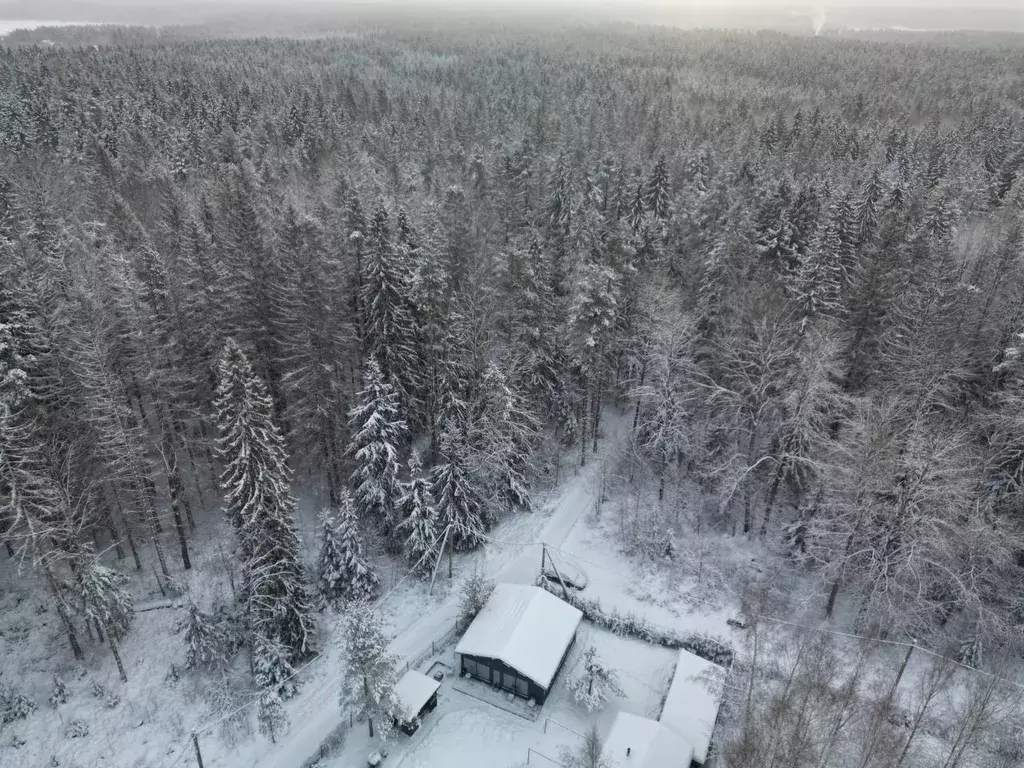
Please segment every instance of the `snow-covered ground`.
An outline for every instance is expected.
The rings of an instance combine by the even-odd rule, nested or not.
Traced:
[[[347,729],[339,703],[343,666],[338,644],[341,616],[328,612],[320,615],[322,654],[300,673],[300,695],[285,703],[291,726],[274,744],[246,726],[229,739],[207,702],[213,689],[227,684],[182,672],[184,645],[179,627],[185,609],[177,605],[141,612],[121,647],[130,682],[122,686],[109,651],[84,640],[86,661],[74,664],[52,608],[37,620],[37,604],[49,604],[43,583],[30,586],[12,575],[2,582],[19,585],[20,591],[0,596],[7,606],[2,618],[0,681],[15,681],[40,707],[28,718],[6,726],[0,735],[0,765],[44,765],[54,756],[62,767],[100,766],[174,768],[196,764],[190,734],[198,729],[206,768],[297,768],[320,753],[321,746],[334,732],[344,732],[346,755],[366,726]],[[558,486],[537,500],[535,512],[510,518],[492,530],[490,542],[477,553],[455,554],[451,581],[443,560],[433,590],[417,577],[403,578],[403,563],[377,555],[383,587],[389,593],[380,610],[393,637],[390,648],[406,662],[425,662],[440,639],[450,639],[459,608],[459,584],[476,570],[499,582],[533,584],[540,569],[543,542],[557,561],[572,557],[589,580],[585,594],[613,608],[632,611],[661,626],[728,636],[729,603],[692,610],[682,598],[687,583],[679,583],[671,568],[655,564],[643,570],[620,552],[612,516],[597,521],[592,514],[600,485],[602,457],[622,443],[629,425],[628,418],[608,415],[601,451],[580,469],[572,457],[565,457]],[[581,733],[593,721],[606,733],[616,708],[656,717],[673,672],[674,653],[600,632],[592,637],[602,656],[620,665],[627,700],[612,703],[594,720],[566,696],[561,675],[536,725],[452,691],[431,718],[441,730],[424,729],[409,742],[423,745],[427,755],[409,756],[408,766],[431,765],[430,755],[465,736],[460,716],[494,724],[501,737],[496,740],[473,736],[479,742],[518,744],[507,764],[525,761],[528,746],[555,757],[560,744],[534,734],[548,716]],[[194,599],[207,606],[215,599],[230,602],[230,555],[203,542],[230,539],[230,535],[203,537],[204,527],[221,525],[212,513],[193,540],[195,569],[181,579]],[[50,674],[61,669],[72,699],[57,710],[48,707]],[[316,503],[303,496],[298,523],[311,553]],[[162,599],[154,575],[135,579],[137,603]],[[240,658],[233,685],[237,704],[248,702],[248,671]],[[110,709],[92,694],[94,682],[121,697]],[[68,728],[74,718],[88,723],[89,735],[71,739]],[[461,696],[463,713],[457,717],[444,717]],[[4,559],[0,568],[15,568],[15,562]],[[581,627],[581,639],[594,633]],[[143,551],[146,565],[155,559]],[[523,729],[534,736],[516,737]]]
[[[441,764],[455,768],[502,768],[526,764],[528,750],[532,750],[531,763],[548,764],[544,757],[559,761],[561,748],[575,749],[581,742],[581,735],[595,722],[602,735],[609,730],[618,710],[656,718],[671,681],[677,655],[670,650],[619,637],[584,622],[580,627],[577,642],[536,719],[530,720],[455,689],[453,683],[465,688],[464,682],[447,677],[441,687],[437,709],[426,716],[420,730],[411,737],[399,733],[392,736],[387,746],[389,753],[385,764],[391,768],[430,768]],[[574,701],[564,683],[575,674],[582,650],[592,643],[600,656],[616,669],[625,697],[611,697],[601,712],[589,713]],[[369,740],[365,723],[357,723],[349,733],[344,746],[322,763],[323,768],[349,768],[364,765],[367,754],[380,747]],[[445,653],[424,662],[420,668],[425,672],[436,659],[454,667],[455,654],[450,647]]]

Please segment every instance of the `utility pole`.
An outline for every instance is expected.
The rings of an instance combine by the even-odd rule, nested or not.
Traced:
[[[192,740],[199,768],[204,768],[204,764],[202,756],[200,749],[198,737],[198,733],[194,731],[192,733]]]
[[[441,548],[438,559],[436,560],[431,579],[430,586],[428,590],[428,595],[432,595],[432,590],[435,582],[437,573],[442,557],[445,545],[451,530],[451,524],[445,529],[441,544]]]
[[[562,588],[564,598],[568,603],[570,600],[567,587],[558,570],[553,558],[551,558],[553,571]],[[546,551],[546,544],[542,544],[542,546]]]

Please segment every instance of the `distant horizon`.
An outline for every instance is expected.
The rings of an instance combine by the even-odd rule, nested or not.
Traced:
[[[217,0],[213,2],[156,0],[142,4],[125,0],[86,0],[71,2],[64,0],[9,0],[0,3],[0,29],[11,31],[13,22],[35,27],[57,24],[113,24],[167,26],[215,25],[230,29],[284,15],[298,23],[328,24],[361,21],[405,20],[426,14],[435,19],[448,12],[453,18],[496,19],[563,18],[568,21],[618,21],[688,28],[707,27],[783,29],[787,31],[967,31],[1024,32],[1024,14],[1011,0],[987,0],[979,7],[960,0],[942,1],[939,7],[921,0],[903,0],[896,6],[876,0],[861,3],[850,0],[831,0],[827,2],[756,2],[741,0],[711,3],[706,0],[640,0],[630,3],[615,0],[565,0],[559,4],[534,0],[512,3],[501,0],[334,0],[295,0],[289,3],[273,0]]]

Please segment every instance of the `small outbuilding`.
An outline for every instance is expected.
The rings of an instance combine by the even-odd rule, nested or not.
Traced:
[[[499,583],[456,647],[460,660],[460,674],[467,675],[540,704],[544,702],[555,678],[575,641],[577,630],[582,619],[582,612],[539,587]]]
[[[602,747],[602,762],[609,768],[689,768],[693,755],[693,749],[684,739],[657,721],[624,712],[618,712]]]
[[[660,723],[674,732],[693,747],[693,764],[703,766],[707,759],[723,696],[726,673],[724,668],[684,650],[680,650],[673,678],[662,709]]]
[[[441,682],[414,670],[408,670],[393,689],[397,708],[394,714],[395,723],[407,734],[411,735],[417,730],[424,715],[436,708],[438,700],[437,694]]]

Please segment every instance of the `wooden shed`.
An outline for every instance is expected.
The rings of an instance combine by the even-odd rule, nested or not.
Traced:
[[[395,724],[407,734],[411,735],[418,729],[423,717],[437,706],[440,682],[415,670],[408,670],[394,688],[396,707],[394,715]]]

